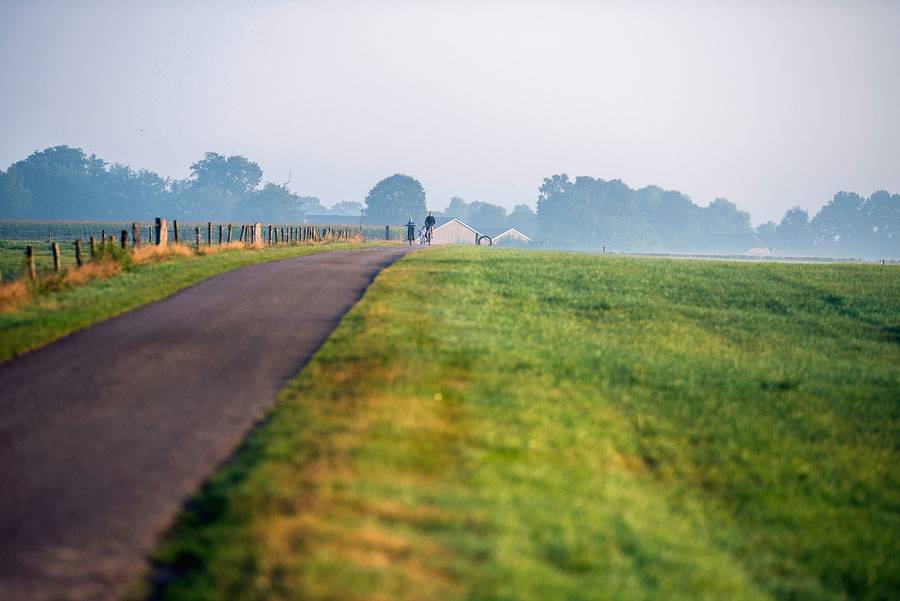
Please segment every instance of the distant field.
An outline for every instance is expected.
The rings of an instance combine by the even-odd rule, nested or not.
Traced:
[[[285,389],[267,423],[253,433],[232,462],[213,478],[156,553],[161,599],[676,599],[897,600],[900,579],[900,268],[892,266],[758,264],[644,259],[447,247],[416,253],[385,270],[306,369]]]

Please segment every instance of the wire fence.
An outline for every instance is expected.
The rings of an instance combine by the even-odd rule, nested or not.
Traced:
[[[111,237],[119,237],[121,231],[127,231],[131,238],[133,231],[133,224],[137,224],[141,242],[153,242],[155,222],[147,221],[130,222],[114,221],[80,221],[74,222],[50,221],[0,221],[0,240],[19,241],[72,242],[78,239],[87,240],[92,236],[99,240]],[[288,232],[306,228],[313,228],[320,233],[338,229],[349,229],[367,240],[403,240],[406,232],[399,226],[371,225],[355,225],[320,223],[314,224],[266,223],[262,227],[267,233],[270,226],[275,230]],[[207,222],[174,220],[167,223],[167,237],[169,241],[178,241],[190,244],[196,242],[196,230],[200,229],[202,242],[209,243],[209,233],[213,234],[213,243],[217,243],[220,226],[225,237],[230,226],[234,237],[234,232],[244,226],[245,222]]]
[[[257,247],[328,242],[397,241],[405,239],[405,228],[397,226],[311,224],[258,224],[185,221],[174,220],[170,223],[163,219],[158,222],[84,221],[75,222],[21,221],[0,221],[0,283],[30,274],[32,278],[78,264],[94,256],[95,249],[111,245],[122,248],[157,244],[162,240],[164,244],[179,243],[199,249],[226,244],[242,244]]]

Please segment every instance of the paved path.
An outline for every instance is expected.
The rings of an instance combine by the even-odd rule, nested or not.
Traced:
[[[77,333],[0,366],[0,600],[118,599],[141,571],[159,533],[166,528],[182,504],[232,450],[273,401],[278,390],[302,367],[380,271],[407,251],[396,247],[333,252],[250,266],[209,279],[169,297]]]

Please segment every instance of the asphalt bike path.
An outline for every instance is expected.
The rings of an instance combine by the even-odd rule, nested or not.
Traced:
[[[186,501],[264,415],[285,383],[302,368],[380,271],[408,252],[407,246],[329,252],[249,266],[210,278],[168,297],[73,334],[0,366],[0,601],[119,599],[146,566],[146,555]]]

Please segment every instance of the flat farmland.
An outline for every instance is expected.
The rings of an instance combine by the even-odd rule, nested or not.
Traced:
[[[154,575],[134,595],[165,599],[897,599],[900,578],[900,267],[888,265],[822,265],[685,261],[469,248],[443,248],[414,253],[383,272],[310,363],[285,389],[267,420],[193,500],[154,555]]]

